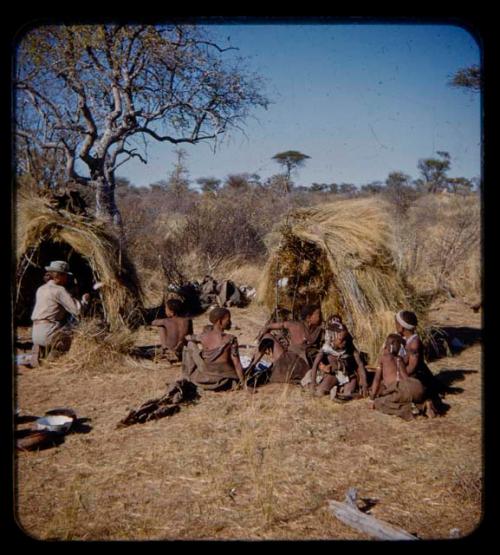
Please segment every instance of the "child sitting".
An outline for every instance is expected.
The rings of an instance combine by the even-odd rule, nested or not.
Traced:
[[[358,352],[354,347],[350,334],[341,322],[329,319],[325,335],[326,340],[320,351],[315,358],[311,372],[302,381],[303,386],[309,385],[311,391],[318,396],[329,394],[333,398],[337,397],[342,400],[347,400],[352,398],[359,381],[361,391],[363,395],[367,392],[366,372]]]
[[[406,420],[413,420],[412,403],[423,403],[425,396],[425,389],[420,381],[408,375],[404,361],[399,354],[403,341],[399,334],[390,334],[385,341],[383,351],[373,382],[370,394],[370,398],[374,401],[373,408],[388,414],[396,415]]]
[[[162,351],[163,355],[171,362],[181,361],[182,357],[182,350],[186,343],[186,336],[193,333],[193,324],[190,318],[181,317],[182,307],[181,301],[177,299],[168,299],[165,304],[165,308],[166,318],[154,320],[151,325],[159,328],[159,333]]]

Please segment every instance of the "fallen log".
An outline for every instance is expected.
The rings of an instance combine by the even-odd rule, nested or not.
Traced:
[[[402,529],[384,522],[359,510],[356,503],[357,497],[357,490],[354,488],[350,488],[346,496],[345,502],[329,501],[329,508],[331,513],[342,522],[376,539],[387,540],[417,540],[418,538]]]

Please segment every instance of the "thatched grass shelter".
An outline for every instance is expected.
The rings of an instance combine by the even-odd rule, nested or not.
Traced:
[[[68,262],[77,281],[76,286],[79,293],[92,291],[92,285],[96,282],[102,282],[102,287],[93,293],[95,299],[94,303],[112,331],[123,327],[134,328],[142,321],[143,296],[134,266],[124,252],[120,239],[107,225],[83,214],[76,214],[65,209],[54,207],[49,200],[38,197],[29,198],[20,197],[17,204],[15,237],[17,261],[16,273],[15,308],[16,322],[21,325],[30,325],[30,316],[34,303],[36,289],[43,284],[44,267],[54,260],[64,260]]]
[[[387,208],[382,200],[370,198],[338,201],[311,208],[296,210],[281,228],[274,248],[264,269],[258,293],[258,300],[271,310],[278,304],[297,313],[297,308],[303,303],[320,303],[325,316],[339,313],[354,336],[359,348],[370,354],[370,362],[374,362],[386,335],[394,330],[394,313],[402,309],[415,309],[412,290],[402,275],[398,274],[391,251],[392,236],[387,214]],[[288,278],[286,286],[276,286],[282,278]]]

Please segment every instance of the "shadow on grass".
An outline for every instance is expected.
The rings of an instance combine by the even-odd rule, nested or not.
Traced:
[[[132,349],[129,354],[134,357],[143,359],[152,360],[158,357],[158,353],[160,352],[161,347],[158,345],[150,345],[146,346],[137,346]]]
[[[442,384],[443,388],[443,392],[446,394],[456,394],[461,393],[465,390],[460,387],[454,387],[453,384],[458,381],[458,382],[463,381],[466,375],[471,374],[478,373],[478,370],[466,369],[441,369],[439,373],[435,374],[435,378]]]

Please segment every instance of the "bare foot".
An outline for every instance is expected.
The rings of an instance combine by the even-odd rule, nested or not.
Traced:
[[[431,418],[435,418],[438,414],[431,400],[427,400],[425,404],[425,409],[427,417]]]

